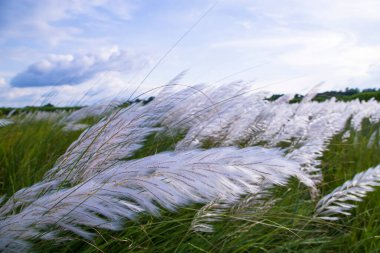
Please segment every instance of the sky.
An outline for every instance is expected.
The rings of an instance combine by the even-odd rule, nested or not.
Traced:
[[[38,0],[1,0],[0,5],[0,106],[20,106],[52,103],[59,106],[93,104],[116,98],[125,99],[145,93],[155,95],[156,88],[166,84],[181,72],[187,71],[180,84],[193,85],[201,83],[216,85],[242,80],[249,84],[253,90],[265,90],[275,93],[305,93],[319,83],[321,90],[341,90],[347,87],[363,88],[380,88],[380,0],[317,0],[313,1],[295,0],[137,0]]]

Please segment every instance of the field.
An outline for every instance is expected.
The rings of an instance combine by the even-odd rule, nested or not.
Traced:
[[[378,91],[351,95],[350,99],[331,100],[310,92],[294,104],[291,97],[286,95],[269,100],[270,94],[249,92],[240,82],[215,88],[201,86],[177,90],[174,84],[166,87],[152,100],[128,105],[96,106],[63,110],[21,112],[3,119],[0,129],[0,158],[1,194],[4,195],[0,210],[0,248],[5,251],[68,252],[380,252],[380,133],[380,104],[375,100],[357,98],[371,96],[377,99]]]

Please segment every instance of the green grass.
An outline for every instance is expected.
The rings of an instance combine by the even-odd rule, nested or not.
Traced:
[[[81,124],[93,125],[97,123],[101,120],[102,117],[100,116],[91,116],[80,120],[76,123]]]
[[[126,159],[129,160],[137,159],[152,155],[166,151],[172,151],[175,149],[175,145],[181,140],[185,137],[186,133],[185,132],[171,131],[168,130],[164,132],[156,132],[151,134],[147,136],[143,144],[143,147],[136,151],[132,156]]]
[[[295,180],[291,180],[288,185],[274,188],[266,201],[275,203],[269,209],[259,208],[267,204],[246,207],[243,213],[234,208],[226,209],[219,221],[213,222],[214,232],[208,233],[191,231],[191,223],[202,205],[194,205],[178,209],[177,212],[162,211],[159,218],[141,214],[136,221],[125,221],[125,231],[114,232],[88,229],[98,235],[94,241],[86,241],[80,238],[59,244],[46,241],[37,241],[33,249],[38,252],[380,252],[380,187],[366,197],[350,215],[337,222],[328,222],[313,218],[316,201],[311,198],[308,189]],[[40,122],[10,126],[0,129],[1,174],[4,182],[3,192],[10,194],[18,189],[39,181],[45,171],[51,167],[56,159],[76,137],[80,133],[66,133],[50,122]],[[379,129],[380,124],[371,124],[366,119],[362,125],[362,130],[358,132],[351,130],[351,137],[342,142],[342,133],[335,136],[321,158],[321,166],[324,176],[324,181],[319,187],[323,196],[353,177],[357,173],[380,164],[380,156],[379,135],[372,146],[368,147],[368,141],[373,132]],[[142,148],[135,153],[131,160],[173,149],[176,143],[183,138],[184,133],[170,134],[155,133],[148,136]],[[213,146],[212,142],[203,144]]]
[[[63,154],[69,145],[78,138],[80,132],[68,132],[62,131],[62,127],[49,120],[41,120],[37,121],[29,120],[22,123],[17,123],[0,129],[0,194],[4,194],[11,195],[18,190],[41,180],[45,172],[51,168],[59,156]]]

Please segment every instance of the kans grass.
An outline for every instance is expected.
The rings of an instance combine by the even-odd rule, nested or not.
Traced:
[[[69,252],[376,252],[380,251],[380,200],[379,173],[380,155],[379,122],[363,115],[359,123],[355,122],[355,114],[344,120],[344,127],[333,130],[323,144],[310,142],[313,138],[305,137],[297,131],[290,133],[286,131],[286,124],[297,123],[298,117],[310,110],[305,119],[299,121],[300,127],[312,133],[316,119],[312,109],[321,105],[307,100],[299,105],[289,105],[287,101],[277,102],[279,107],[291,107],[284,124],[278,127],[277,142],[266,139],[273,125],[265,114],[276,120],[276,112],[270,111],[274,102],[263,101],[264,96],[228,98],[233,97],[228,86],[214,91],[207,99],[189,90],[180,92],[164,91],[152,102],[146,105],[134,105],[129,108],[113,108],[99,116],[86,114],[73,120],[65,114],[46,117],[19,115],[8,118],[14,123],[0,127],[0,152],[1,192],[5,195],[2,207],[0,242],[4,251]],[[170,208],[165,202],[171,199],[154,198],[161,186],[153,186],[158,190],[149,195],[153,200],[147,200],[159,209],[149,211],[128,193],[115,195],[108,200],[106,195],[99,195],[103,202],[114,201],[102,208],[115,208],[114,203],[127,203],[136,214],[129,217],[90,210],[84,219],[98,218],[121,226],[114,230],[101,223],[93,226],[80,224],[76,228],[60,225],[60,221],[74,212],[89,198],[104,190],[98,188],[84,197],[69,211],[56,221],[40,225],[54,208],[61,208],[58,203],[43,212],[39,218],[26,227],[28,210],[37,210],[37,204],[43,197],[60,193],[82,185],[103,180],[103,174],[123,166],[131,167],[140,166],[154,177],[167,168],[159,163],[160,159],[174,158],[184,152],[198,152],[194,157],[200,157],[202,147],[211,151],[205,158],[208,166],[220,167],[220,174],[240,163],[229,164],[230,159],[241,159],[232,155],[220,158],[217,152],[242,155],[241,151],[269,155],[264,159],[254,158],[269,171],[264,171],[254,188],[250,185],[235,187],[253,182],[237,177],[226,185],[209,185],[208,190],[219,187],[237,192],[208,197],[207,192],[200,201],[195,196]],[[270,165],[265,163],[272,158],[271,162],[292,168],[305,166],[306,170],[291,171],[288,178],[271,172]],[[319,145],[307,165],[302,164],[296,151],[307,145]],[[6,222],[13,218],[22,227],[38,231],[30,235],[24,231],[7,236],[13,226]],[[340,195],[328,196],[334,190],[345,193],[353,187],[360,187],[355,193],[344,196],[352,198],[337,202]],[[35,193],[21,192],[42,181],[50,185]],[[370,179],[355,179],[355,175],[370,168],[378,169],[370,175]],[[193,181],[174,175],[171,180],[177,179],[184,188]],[[137,184],[129,190],[138,190],[143,198],[147,197],[146,189]],[[244,109],[243,99],[254,100],[251,110],[239,111]],[[88,129],[64,128],[73,124],[87,124]],[[236,129],[244,123],[251,130],[237,137],[244,129]],[[194,110],[187,115],[180,115],[184,111],[191,111],[188,99],[199,102],[191,104]],[[238,121],[237,117],[250,119],[232,127],[232,120]],[[278,183],[269,180],[272,175],[285,180]],[[129,177],[120,177],[120,184],[128,185]],[[309,184],[303,175],[309,175],[316,187]],[[321,127],[328,127],[331,122],[326,118],[326,124],[315,125]],[[225,178],[234,177],[233,168]],[[323,204],[324,196],[327,202],[332,199],[332,205]],[[116,129],[115,133],[107,133],[107,128]],[[232,104],[243,104],[239,107],[230,109]],[[191,161],[191,166],[196,166],[200,161]],[[327,209],[338,202],[338,208]],[[164,178],[163,182],[169,185],[173,183]],[[106,190],[108,181],[101,181]],[[64,220],[72,225],[76,220]],[[152,164],[144,165],[144,158]],[[223,147],[237,146],[236,150]],[[217,172],[210,171],[214,177],[218,176]],[[237,89],[235,94],[240,95],[241,89]],[[214,182],[211,178],[203,184]],[[254,165],[251,173],[257,173]],[[346,182],[347,188],[339,188]],[[24,195],[31,199],[21,200]],[[131,139],[134,143],[123,143]],[[171,196],[173,192],[162,193]],[[149,168],[154,168],[154,172],[149,172]],[[104,135],[113,137],[103,139]],[[158,155],[158,161],[152,159]],[[112,145],[114,139],[117,146]]]

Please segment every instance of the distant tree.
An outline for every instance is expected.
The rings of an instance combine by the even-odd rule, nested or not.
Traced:
[[[366,88],[368,89],[363,89],[362,92],[376,92],[378,91],[374,88]]]
[[[41,107],[48,108],[54,108],[55,106],[53,104],[49,103],[44,105]]]
[[[357,88],[346,88],[343,94],[344,95],[348,96],[357,94],[361,91]]]

